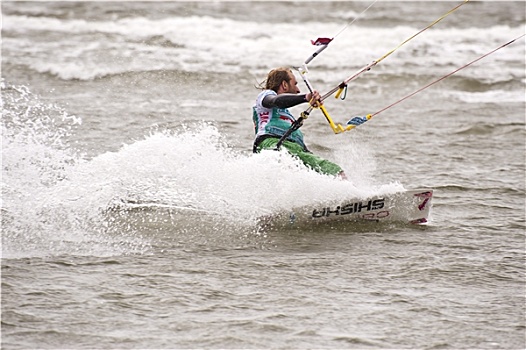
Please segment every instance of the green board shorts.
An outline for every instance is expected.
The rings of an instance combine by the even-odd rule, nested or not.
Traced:
[[[285,140],[282,144],[283,147],[288,150],[289,153],[297,157],[308,167],[319,173],[335,176],[342,172],[342,168],[336,164],[322,158],[312,153],[305,151],[302,146],[294,142]],[[271,137],[261,141],[257,147],[258,152],[263,149],[275,149],[279,139]]]

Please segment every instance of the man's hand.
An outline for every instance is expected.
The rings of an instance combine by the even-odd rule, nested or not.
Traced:
[[[307,93],[306,96],[307,101],[309,101],[310,105],[314,107],[318,107],[321,106],[322,102],[320,101],[319,100],[321,96],[320,95],[318,91],[315,90],[311,93]]]

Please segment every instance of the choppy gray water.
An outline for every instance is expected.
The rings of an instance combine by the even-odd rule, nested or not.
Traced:
[[[314,51],[310,39],[334,36],[371,3],[360,2],[2,2],[2,349],[66,349],[184,348],[525,349],[525,49],[523,38],[388,110],[349,133],[334,135],[318,110],[302,126],[310,149],[341,164],[351,181],[337,181],[306,170],[285,154],[250,154],[253,133],[250,109],[258,91],[253,87],[274,66],[300,64]],[[337,122],[344,123],[352,116],[373,113],[513,39],[525,32],[525,2],[469,2],[351,83],[345,101],[328,100],[325,105]],[[347,29],[310,65],[309,79],[322,92],[386,53],[455,6],[455,2],[402,2],[377,2]],[[365,223],[292,228],[288,230],[261,231],[253,224],[259,215],[325,199],[374,194],[421,187],[435,189],[431,223],[425,226]],[[110,210],[124,200],[151,203],[151,210]],[[173,217],[162,206],[179,206],[189,214]]]

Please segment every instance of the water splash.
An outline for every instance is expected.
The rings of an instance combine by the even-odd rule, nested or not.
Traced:
[[[103,227],[98,206],[90,206],[89,201],[76,204],[70,200],[70,193],[85,190],[86,186],[77,187],[78,183],[72,183],[69,176],[76,173],[88,163],[81,152],[70,147],[67,139],[81,123],[81,119],[69,114],[59,106],[42,101],[25,86],[17,86],[2,82],[2,244],[2,253],[4,257],[16,257],[52,255],[74,252],[80,254],[97,254],[101,255],[114,254],[116,250],[122,251],[121,246],[127,251],[138,243],[120,239],[113,239],[103,234]]]
[[[358,170],[351,176],[360,186],[316,173],[285,152],[264,151],[256,155],[234,150],[214,125],[203,123],[181,127],[177,130],[153,130],[142,139],[123,146],[116,152],[107,152],[90,159],[71,147],[68,138],[81,124],[81,120],[55,105],[42,102],[25,87],[3,84],[2,89],[4,99],[2,123],[3,141],[2,196],[3,256],[31,256],[67,254],[109,255],[145,252],[160,239],[210,242],[212,238],[227,240],[234,237],[256,234],[254,224],[259,216],[329,200],[343,200],[352,196],[363,196],[398,191],[404,188],[400,184],[374,185],[369,177],[360,179]],[[346,149],[345,159],[354,158],[355,163],[368,162],[361,152],[354,154]]]

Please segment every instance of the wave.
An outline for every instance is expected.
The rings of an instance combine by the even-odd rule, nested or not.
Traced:
[[[481,103],[514,103],[512,102],[522,103],[526,102],[525,92],[524,89],[519,89],[512,91],[494,89],[489,91],[476,92],[462,91],[452,91],[448,92],[448,95],[466,103],[480,104]],[[495,84],[491,84],[489,88],[493,88]]]
[[[468,192],[481,194],[491,192],[497,193],[503,195],[524,196],[524,186],[517,188],[507,187],[480,187],[468,185],[463,185],[451,183],[450,184],[438,185],[434,187],[434,189],[437,195],[440,196],[440,193],[448,193],[452,194],[459,193],[468,193]]]
[[[285,23],[275,24],[201,16],[174,17],[157,19],[142,17],[128,17],[115,20],[91,21],[83,19],[68,19],[7,15],[3,21],[3,62],[13,64],[23,64],[38,72],[49,73],[66,80],[73,79],[88,80],[103,76],[129,71],[158,70],[174,70],[214,72],[232,74],[246,72],[263,77],[271,67],[283,65],[300,65],[314,50],[309,40],[325,33],[334,33],[342,28],[338,24],[311,22],[306,27],[295,23]],[[437,27],[407,44],[381,63],[396,71],[417,67],[416,74],[446,66],[457,66],[486,52],[524,32],[523,26],[494,25],[486,28],[463,28]],[[353,71],[382,56],[401,42],[417,32],[419,28],[406,25],[392,27],[367,27],[353,26],[352,33],[339,36],[311,65],[315,72],[319,63],[334,72]],[[518,43],[509,47],[493,59],[500,66],[513,71],[516,76],[523,76],[524,48]],[[280,48],[290,48],[285,57],[276,53]],[[326,81],[325,72],[319,72],[314,78]],[[489,76],[496,78],[503,75],[501,68],[498,73],[491,71]]]
[[[79,65],[75,63],[67,64],[60,66],[52,62],[32,65],[16,64],[5,63],[3,67],[4,71],[10,71],[26,72],[23,74],[32,74],[29,72],[34,72],[54,78],[69,81],[111,80],[115,78],[132,79],[152,79],[156,80],[169,79],[180,82],[191,82],[197,79],[206,79],[212,77],[219,79],[232,80],[232,74],[227,75],[223,73],[208,73],[201,71],[186,71],[181,69],[163,66],[152,66],[148,67],[140,65],[130,71],[130,67],[114,67],[102,65],[94,67],[91,71],[86,71],[79,69]],[[238,74],[236,76],[241,79],[244,77]]]
[[[5,3],[3,9],[6,14],[13,15],[45,16],[63,19],[89,18],[99,20],[113,21],[139,15],[151,19],[158,19],[185,16],[224,18],[254,22],[260,21],[271,24],[281,23],[282,19],[274,13],[294,13],[295,15],[291,20],[297,23],[307,23],[320,17],[318,9],[304,6],[298,2],[249,3],[237,2],[160,2],[153,6],[144,2],[129,2],[124,6],[117,2],[109,2],[102,5],[97,3],[79,3],[71,4],[66,2],[49,4],[45,6],[36,3],[12,5]],[[370,27],[382,25],[391,27],[404,24],[410,21],[419,27],[424,27],[438,16],[451,9],[454,4],[446,2],[425,3],[413,2],[392,2],[374,3],[327,1],[323,3],[324,17],[330,18],[341,26],[358,18],[360,23]],[[468,3],[444,21],[450,26],[463,28],[471,26],[483,28],[496,22],[520,25],[524,23],[524,4],[520,2],[510,2],[496,8],[493,4],[482,2]]]
[[[524,134],[525,132],[524,128],[525,124],[521,123],[501,121],[496,120],[495,122],[491,123],[478,123],[474,125],[469,125],[459,130],[454,134],[463,135],[480,135],[499,134],[503,134],[507,135],[512,134]]]

